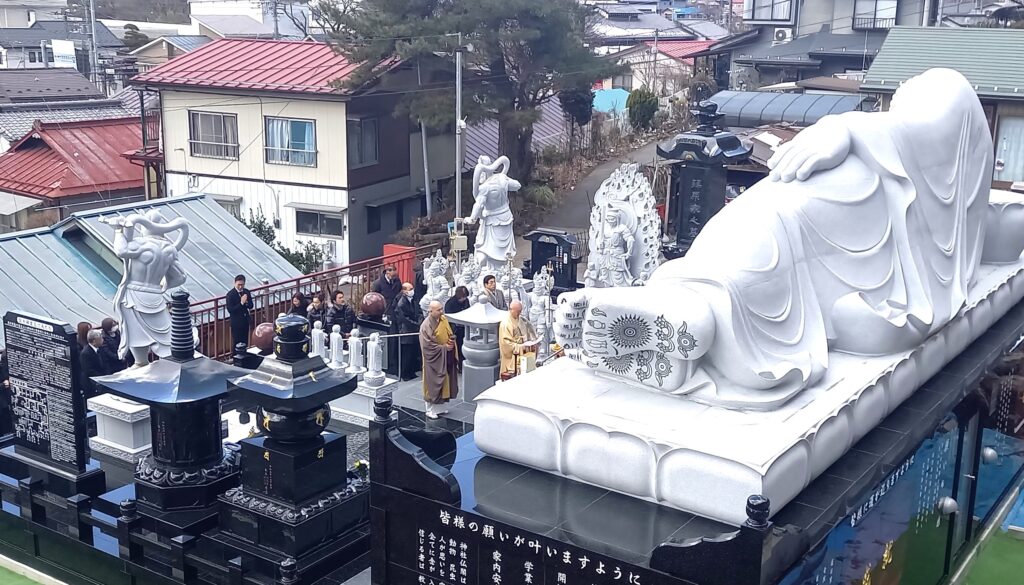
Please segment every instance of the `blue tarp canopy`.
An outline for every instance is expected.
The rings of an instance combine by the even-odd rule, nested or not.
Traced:
[[[801,126],[809,126],[827,115],[859,110],[870,111],[874,106],[874,100],[868,96],[858,95],[779,93],[766,92],[720,91],[709,99],[718,105],[718,111],[725,115],[719,122],[721,126],[751,128],[772,124],[785,123]]]
[[[617,89],[597,90],[594,93],[593,108],[597,111],[604,113],[617,112],[624,112],[626,109],[626,102],[629,96],[629,90],[615,88]]]

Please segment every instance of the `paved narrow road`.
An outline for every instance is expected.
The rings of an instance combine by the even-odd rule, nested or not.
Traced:
[[[590,215],[593,204],[593,198],[601,184],[620,164],[627,162],[652,163],[656,154],[656,143],[653,142],[636,150],[618,155],[592,169],[589,174],[582,178],[575,189],[565,195],[561,204],[550,215],[550,220],[545,227],[564,229],[568,231],[577,231],[589,228],[590,224]]]

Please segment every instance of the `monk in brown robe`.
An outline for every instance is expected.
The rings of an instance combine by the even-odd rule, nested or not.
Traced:
[[[539,338],[530,321],[522,316],[523,305],[519,300],[511,301],[508,317],[499,325],[500,372],[503,380],[517,375],[517,361],[519,356],[536,351],[536,345],[532,343]]]
[[[437,301],[432,301],[429,306],[429,314],[420,326],[419,339],[422,355],[423,392],[426,405],[426,416],[433,419],[448,411],[445,405],[458,394],[458,379],[459,363],[455,337],[452,327],[445,317],[442,304]]]

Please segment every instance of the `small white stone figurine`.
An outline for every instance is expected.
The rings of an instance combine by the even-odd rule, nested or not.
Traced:
[[[528,312],[529,320],[541,341],[538,347],[538,358],[547,357],[551,340],[549,322],[551,301],[550,296],[553,282],[546,265],[542,266],[540,271],[534,277],[534,285],[530,297],[530,303]]]
[[[330,366],[336,369],[340,369],[346,366],[344,351],[344,339],[340,331],[340,325],[333,325],[330,337]]]
[[[383,343],[378,332],[374,332],[369,337],[367,344],[367,371],[364,375],[364,382],[371,387],[378,387],[382,385],[385,379],[385,375],[382,370],[383,352]]]
[[[315,321],[311,336],[312,349],[311,356],[318,356],[326,358],[326,335],[323,329],[323,323],[320,321]]]
[[[361,335],[358,329],[354,328],[348,341],[349,347],[349,365],[345,372],[353,374],[361,374],[367,371],[364,365],[364,340],[359,336]]]
[[[419,303],[425,317],[429,312],[429,306],[431,302],[436,300],[443,305],[451,295],[451,286],[446,276],[450,263],[438,250],[434,256],[425,261],[424,282],[427,286],[427,292]]]

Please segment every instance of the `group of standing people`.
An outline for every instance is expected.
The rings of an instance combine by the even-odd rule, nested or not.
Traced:
[[[126,352],[123,358],[119,356],[119,348],[121,344],[120,324],[113,318],[107,317],[101,323],[100,329],[87,322],[80,322],[77,327],[77,335],[81,381],[83,389],[88,398],[97,395],[97,386],[91,379],[92,377],[110,375],[121,371],[133,364],[132,353]]]

